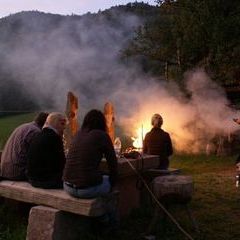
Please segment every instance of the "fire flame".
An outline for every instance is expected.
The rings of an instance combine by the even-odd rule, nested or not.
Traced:
[[[131,138],[133,141],[133,147],[134,147],[140,150],[143,148],[143,141],[147,132],[150,130],[148,129],[142,125],[142,126],[137,128],[135,137],[131,137]]]

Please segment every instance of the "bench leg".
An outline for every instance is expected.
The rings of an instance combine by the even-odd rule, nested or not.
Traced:
[[[53,208],[41,206],[39,206],[31,208],[29,215],[28,225],[27,230],[27,240],[52,240],[53,238],[54,229],[54,225],[56,217],[57,212],[59,212],[59,210]]]
[[[42,206],[38,206],[32,208],[29,215],[29,219],[27,231],[27,240],[83,240],[87,238],[87,236],[93,236],[91,229],[91,218],[87,217],[64,212],[53,208]]]

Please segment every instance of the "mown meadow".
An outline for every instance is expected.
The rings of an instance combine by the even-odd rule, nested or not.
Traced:
[[[191,235],[193,239],[202,240],[236,240],[240,239],[240,226],[239,222],[240,214],[240,189],[236,188],[235,183],[235,168],[234,161],[237,156],[226,156],[222,157],[199,155],[174,155],[171,160],[171,167],[177,168],[181,169],[182,174],[191,175],[194,181],[194,195],[190,203],[190,207],[198,223],[200,229],[200,233],[196,232],[186,213],[182,208],[177,206],[169,209],[170,211],[183,228]],[[25,205],[13,204],[2,199],[0,199],[0,240],[22,240],[26,238],[27,218],[27,213],[29,208]],[[118,235],[93,236],[88,239],[95,239],[138,240],[142,239],[152,216],[152,206],[149,201],[142,204],[141,208],[133,210],[129,216],[121,220],[121,225]],[[0,138],[2,143],[4,143],[9,133],[16,126],[23,122],[29,121],[33,116],[31,113],[22,115],[0,118]],[[167,240],[176,240],[187,239],[168,218],[164,229],[160,220],[155,229],[156,239]]]

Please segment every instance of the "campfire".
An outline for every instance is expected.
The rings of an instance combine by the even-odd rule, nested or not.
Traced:
[[[143,127],[146,125],[142,125],[142,126],[137,128],[136,132],[136,136],[135,137],[131,137],[131,138],[133,141],[133,147],[137,149],[137,150],[141,152],[143,147],[143,141],[147,132],[150,130],[148,128],[148,131],[146,127]]]

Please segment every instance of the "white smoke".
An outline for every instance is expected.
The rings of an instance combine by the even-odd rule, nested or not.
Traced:
[[[174,83],[162,83],[145,75],[135,66],[126,66],[119,62],[119,52],[127,44],[126,33],[132,32],[141,23],[136,16],[128,15],[121,15],[116,13],[119,23],[115,25],[99,20],[93,24],[88,20],[77,17],[75,21],[69,20],[60,21],[57,28],[48,30],[43,28],[41,32],[31,32],[32,38],[23,38],[21,34],[16,36],[16,43],[13,47],[7,44],[0,43],[0,51],[5,53],[6,66],[22,86],[26,94],[31,94],[43,108],[47,106],[46,101],[50,102],[55,111],[65,111],[66,97],[68,91],[73,91],[79,100],[80,119],[90,108],[98,108],[103,109],[104,104],[109,101],[114,103],[116,114],[116,122],[123,127],[124,133],[134,137],[136,129],[144,125],[144,130],[149,130],[151,116],[155,113],[161,114],[164,120],[163,128],[170,133],[175,148],[179,151],[197,152],[203,150],[208,142],[217,134],[225,135],[232,131],[236,130],[237,126],[232,120],[238,114],[230,108],[223,90],[218,86],[200,69],[187,73],[185,78],[186,88],[191,96],[187,98]],[[30,29],[34,29],[32,25],[37,23],[21,19],[22,24]],[[42,26],[48,26],[48,18],[42,18],[42,21],[46,21]]]
[[[197,69],[186,74],[186,89],[190,92],[191,96],[187,97],[175,86],[171,84],[166,86],[152,82],[151,84],[138,86],[133,90],[131,94],[136,97],[134,107],[135,105],[135,111],[131,107],[131,116],[122,119],[122,123],[130,133],[132,135],[136,134],[133,130],[139,129],[143,123],[143,128],[150,130],[150,121],[151,117],[154,113],[158,113],[162,115],[164,121],[163,125],[163,129],[170,133],[172,139],[176,150],[180,151],[196,153],[197,152],[205,151],[207,143],[212,140],[213,136],[220,135],[226,136],[235,130],[239,127],[232,121],[232,117],[236,117],[237,112],[229,107],[229,103],[222,88],[216,85],[207,75],[203,70]],[[127,99],[124,94],[121,99]]]
[[[51,24],[48,15],[40,15],[32,13],[27,17],[23,14],[19,16],[18,24],[22,26],[19,33],[13,34],[12,38],[13,44],[0,42],[0,52],[4,54],[6,67],[14,78],[21,84],[27,94],[33,95],[38,103],[43,108],[47,107],[49,104],[58,110],[64,109],[67,91],[71,90],[79,97],[80,107],[83,112],[92,107],[99,107],[103,105],[106,97],[115,88],[131,76],[135,71],[128,68],[119,63],[120,50],[123,49],[129,39],[129,33],[134,33],[134,29],[142,23],[136,16],[128,14],[122,14],[112,11],[112,21],[107,21],[105,16],[97,17],[94,15],[88,18],[55,16],[58,22],[57,28],[53,28]],[[31,21],[31,14],[40,19]],[[31,28],[30,34],[26,31]]]

